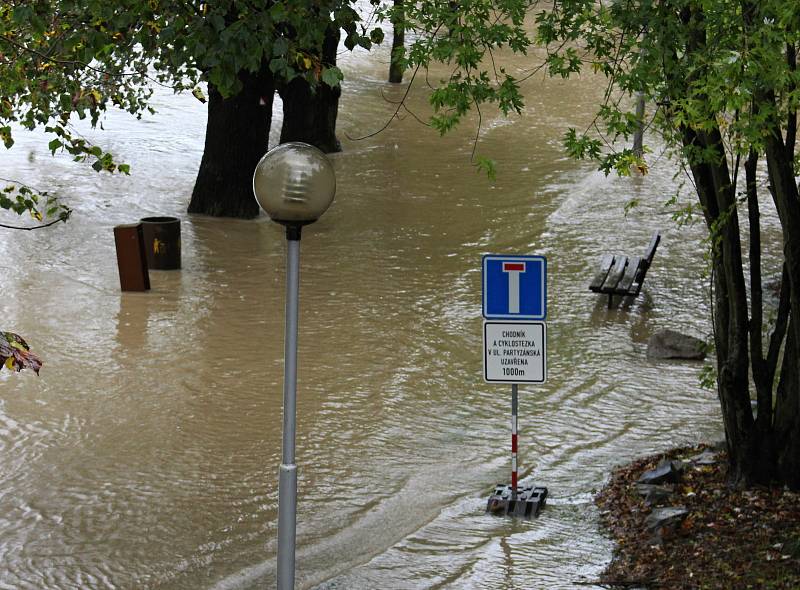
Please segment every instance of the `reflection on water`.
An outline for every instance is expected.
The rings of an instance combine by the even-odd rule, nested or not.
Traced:
[[[612,466],[635,456],[720,434],[716,398],[698,387],[699,364],[651,363],[645,356],[646,340],[657,328],[674,327],[702,336],[708,332],[706,297],[698,287],[700,227],[677,229],[658,208],[674,191],[673,168],[662,158],[647,178],[608,179],[563,157],[558,143],[565,126],[586,121],[598,91],[592,81],[529,83],[527,112],[507,125],[486,114],[479,151],[500,161],[500,178],[490,183],[469,164],[474,129],[467,126],[442,140],[408,116],[366,141],[347,140],[379,128],[392,113],[380,58],[350,58],[340,120],[344,152],[333,157],[339,189],[332,210],[305,232],[302,247],[297,461],[299,466],[298,583],[301,588],[571,588],[594,577],[609,559],[612,546],[598,529],[592,498]],[[284,244],[282,230],[267,220],[243,221],[189,217],[184,213],[201,153],[205,109],[191,97],[159,96],[158,116],[141,122],[110,116],[102,139],[133,166],[133,177],[117,178],[84,172],[64,158],[50,159],[40,143],[24,138],[3,158],[3,175],[58,188],[76,212],[69,224],[38,233],[0,233],[0,309],[4,327],[24,335],[46,362],[40,376],[0,374],[0,588],[252,588],[273,586],[281,422]],[[487,253],[545,254],[549,268],[548,383],[520,388],[521,473],[550,489],[551,501],[538,521],[520,522],[484,516],[485,499],[509,471],[509,387],[484,384],[481,374],[480,259]],[[183,271],[152,271],[150,293],[119,293],[111,227],[149,215],[173,215],[182,219]],[[640,298],[612,310],[586,287],[602,252],[643,250],[654,228],[664,236]],[[422,90],[411,94],[412,108],[425,112]],[[633,197],[644,204],[624,218],[622,208]]]

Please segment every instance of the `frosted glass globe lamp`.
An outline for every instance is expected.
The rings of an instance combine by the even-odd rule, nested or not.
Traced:
[[[253,190],[258,204],[269,216],[272,220],[287,226],[302,226],[316,221],[328,208],[333,200],[336,188],[336,182],[333,167],[327,157],[316,147],[302,142],[290,142],[278,146],[267,152],[257,164],[253,178]]]

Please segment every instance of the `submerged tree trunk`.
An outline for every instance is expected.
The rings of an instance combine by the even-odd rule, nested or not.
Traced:
[[[217,216],[251,218],[258,215],[259,209],[253,195],[252,176],[256,165],[267,149],[271,123],[274,88],[273,76],[266,65],[256,74],[244,72],[240,76],[244,88],[236,95],[225,99],[214,86],[209,84],[208,120],[203,155],[188,210],[189,212]]]
[[[341,93],[341,86],[333,88],[321,82],[314,89],[304,78],[296,78],[278,90],[283,103],[284,118],[280,138],[280,143],[295,141],[304,142],[315,146],[326,153],[341,151],[341,146],[336,136],[336,121],[338,113],[338,104]],[[336,52],[340,35],[338,30],[330,26],[326,32],[321,58],[324,64],[331,66],[336,64]]]
[[[391,20],[393,28],[393,37],[388,81],[391,83],[402,83],[404,70],[401,60],[404,50],[405,28],[405,20],[403,10],[403,0],[394,0],[394,12]]]
[[[636,96],[635,117],[637,121],[637,129],[634,134],[632,150],[636,156],[641,157],[644,155],[643,139],[645,124],[644,118],[645,114],[645,96],[643,92],[637,92]]]

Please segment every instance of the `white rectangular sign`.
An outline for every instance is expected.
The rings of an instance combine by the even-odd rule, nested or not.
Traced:
[[[504,322],[484,321],[484,379],[488,382],[517,383],[543,383],[546,379],[546,326],[544,322]]]

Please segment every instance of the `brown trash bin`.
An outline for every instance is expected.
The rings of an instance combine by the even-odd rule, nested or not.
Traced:
[[[143,236],[142,223],[118,225],[114,227],[114,233],[121,291],[145,291],[150,289],[150,284]]]
[[[157,270],[173,270],[181,268],[181,244],[180,221],[177,217],[146,217],[141,219],[144,236],[144,241],[148,267]]]

